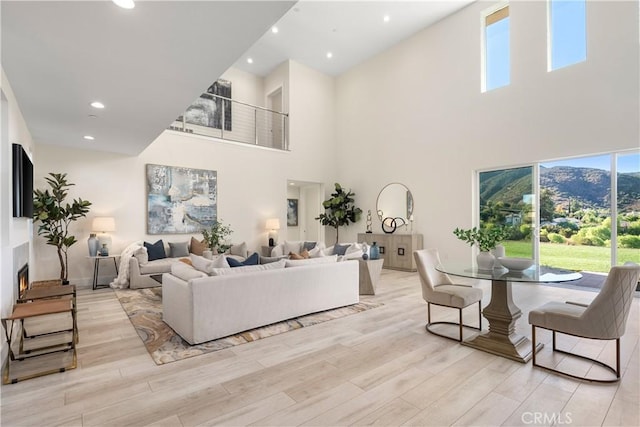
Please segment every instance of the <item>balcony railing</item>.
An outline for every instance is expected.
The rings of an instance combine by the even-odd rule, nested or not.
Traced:
[[[169,126],[169,130],[177,131],[253,145],[283,150],[288,150],[288,114],[253,105],[210,93],[204,93],[196,102],[189,107],[185,113]]]

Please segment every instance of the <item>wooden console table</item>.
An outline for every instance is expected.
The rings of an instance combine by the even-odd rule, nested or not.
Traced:
[[[357,236],[357,242],[366,242],[369,246],[375,241],[379,247],[380,256],[384,261],[383,268],[406,271],[417,271],[413,253],[415,251],[423,248],[423,238],[422,234],[402,234],[398,233],[390,234],[368,233],[359,233]]]
[[[24,380],[76,368],[77,364],[77,357],[75,344],[77,340],[77,325],[76,312],[73,300],[69,298],[58,298],[60,299],[42,300],[26,303],[15,304],[11,315],[0,320],[5,330],[5,335],[8,347],[9,356],[6,361],[3,370],[3,384],[15,383]],[[25,319],[61,313],[69,313],[72,319],[72,329],[51,330],[46,335],[62,334],[71,332],[71,340],[54,344],[50,344],[25,350],[24,345],[26,340],[30,341],[37,340],[39,336],[28,338],[22,330],[19,335],[20,342],[17,354],[13,350],[12,343],[14,335],[14,325],[18,320],[22,323]],[[29,374],[12,378],[10,371],[12,362],[19,361],[58,352],[65,352],[72,351],[72,361],[66,366],[42,370]]]

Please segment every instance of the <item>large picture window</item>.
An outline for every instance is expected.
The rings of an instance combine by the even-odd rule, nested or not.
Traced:
[[[479,205],[479,223],[481,227],[506,227],[509,231],[509,238],[503,243],[507,256],[536,258],[543,265],[573,270],[607,273],[611,266],[628,262],[640,263],[640,152],[628,152],[546,162],[524,167],[484,171],[478,173]]]

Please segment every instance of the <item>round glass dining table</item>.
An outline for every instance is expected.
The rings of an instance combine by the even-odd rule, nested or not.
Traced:
[[[511,271],[504,268],[489,270],[481,270],[476,267],[462,264],[441,264],[435,268],[441,272],[455,276],[478,279],[491,280],[491,298],[489,304],[482,310],[483,316],[489,321],[489,329],[462,343],[464,345],[524,363],[531,359],[533,352],[531,341],[527,337],[517,334],[515,326],[522,313],[513,301],[512,294],[512,282],[553,283],[572,281],[580,279],[582,275],[578,273],[569,271],[537,266],[533,266],[523,271]],[[538,351],[544,346],[539,342],[535,351]]]

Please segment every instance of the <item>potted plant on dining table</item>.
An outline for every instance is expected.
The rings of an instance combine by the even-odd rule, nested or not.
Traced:
[[[480,251],[477,257],[477,264],[479,269],[484,270],[489,270],[493,268],[495,261],[498,256],[504,256],[504,248],[499,243],[507,237],[508,233],[505,227],[488,227],[482,228],[474,227],[470,229],[464,229],[456,228],[453,232],[456,237],[472,246],[476,245]],[[497,254],[491,253],[499,250]]]

